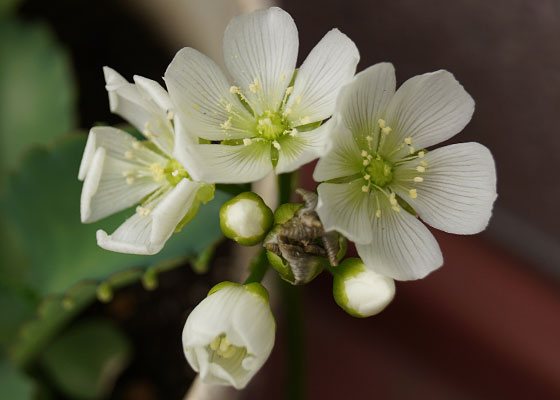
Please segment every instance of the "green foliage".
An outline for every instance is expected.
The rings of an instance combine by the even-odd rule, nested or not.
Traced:
[[[50,30],[44,25],[22,23],[14,18],[5,18],[0,21],[0,83],[0,95],[0,172],[17,166],[22,154],[33,144],[48,144],[55,138],[75,128],[76,123],[74,102],[75,92],[69,60],[64,50],[56,43]],[[4,0],[0,8],[8,8]]]
[[[33,383],[24,375],[5,360],[0,358],[0,385],[2,398],[12,400],[31,400],[34,390]]]
[[[80,223],[79,202],[82,183],[76,177],[85,142],[85,136],[72,135],[61,140],[52,151],[36,150],[28,154],[19,170],[8,179],[0,204],[2,229],[14,244],[0,254],[0,291],[4,292],[0,297],[0,313],[9,314],[11,301],[2,299],[7,296],[17,296],[26,313],[43,299],[39,317],[24,326],[23,333],[10,349],[15,362],[26,365],[38,353],[75,314],[94,301],[100,284],[111,289],[139,280],[149,271],[153,278],[154,273],[185,261],[185,256],[195,256],[201,253],[221,236],[218,215],[219,207],[230,197],[218,191],[214,200],[200,207],[199,213],[180,233],[174,234],[160,253],[153,256],[130,255],[111,252],[98,248],[94,233],[101,228],[111,232],[133,212],[128,210],[94,224],[84,224]],[[21,318],[15,318],[9,328],[3,328],[8,334],[21,324]]]
[[[41,364],[61,391],[72,398],[79,399],[98,399],[108,394],[118,376],[127,365],[131,355],[131,347],[122,333],[106,320],[90,319],[71,327],[53,341],[41,357]]]
[[[18,6],[21,1],[22,0],[0,0],[0,17],[2,17],[7,14],[8,14],[13,11]]]

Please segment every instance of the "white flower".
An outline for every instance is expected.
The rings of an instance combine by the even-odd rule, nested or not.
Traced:
[[[91,129],[79,170],[79,179],[84,181],[81,198],[81,218],[84,223],[94,222],[107,216],[140,203],[134,215],[128,219],[111,235],[102,230],[97,231],[97,239],[99,247],[118,252],[140,254],[154,254],[160,251],[175,229],[183,226],[197,211],[200,201],[207,202],[213,197],[213,186],[192,180],[181,164],[172,157],[174,139],[172,122],[169,112],[170,103],[166,91],[156,82],[135,75],[135,84],[130,84],[116,72],[106,67],[104,69],[111,110],[125,118],[143,133],[148,140],[141,141],[121,130],[110,127],[96,127]]]
[[[231,199],[223,204],[220,210],[220,226],[225,236],[245,246],[252,246],[262,241],[270,229],[273,223],[273,212],[266,205],[260,196],[252,192],[244,192]]]
[[[243,389],[266,361],[274,345],[275,333],[275,322],[268,301],[268,295],[265,288],[259,282],[242,285],[229,282],[223,282],[210,291],[209,295],[191,312],[184,327],[182,340],[186,358],[193,369],[199,373],[203,382],[210,384],[231,385],[238,389]]]
[[[394,280],[388,277],[379,274],[366,268],[360,259],[350,258],[344,261],[340,266],[334,269],[335,273],[333,284],[333,296],[338,305],[351,315],[357,317],[368,317],[379,313],[393,300],[395,293],[395,287]]]
[[[426,148],[446,140],[459,133],[470,120],[474,109],[474,101],[448,71],[439,71],[414,77],[406,81],[395,93],[395,78],[393,66],[387,63],[375,65],[356,75],[355,79],[340,91],[331,134],[332,143],[329,152],[321,158],[314,173],[314,180],[322,182],[318,187],[319,199],[317,210],[326,230],[336,229],[355,242],[358,253],[369,268],[381,274],[400,280],[419,279],[442,265],[443,258],[436,240],[426,227],[411,213],[416,212],[424,222],[447,233],[472,234],[482,231],[487,225],[496,195],[496,177],[494,161],[488,149],[477,143],[454,144],[428,152]]]
[[[328,32],[312,51],[296,73],[296,63],[298,51],[298,36],[295,24],[290,15],[278,8],[271,8],[236,17],[230,22],[224,34],[223,49],[226,66],[236,85],[231,85],[217,65],[207,57],[192,48],[185,48],[179,51],[165,73],[165,81],[183,129],[178,129],[176,133],[177,146],[174,154],[191,172],[195,179],[212,182],[233,183],[256,181],[274,169],[278,173],[290,172],[323,154],[327,124],[317,128],[320,123],[331,116],[339,88],[354,75],[359,55],[354,43],[345,35],[335,29]]]

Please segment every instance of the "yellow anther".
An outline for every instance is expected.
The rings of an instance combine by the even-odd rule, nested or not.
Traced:
[[[135,179],[133,176],[128,176],[126,179],[127,184],[129,184],[129,185],[133,183],[134,183]]]
[[[163,165],[159,163],[155,163],[151,165],[150,166],[150,170],[155,180],[159,182],[165,178],[165,173]]]
[[[392,206],[396,206],[397,204],[397,202],[395,193],[391,193],[390,197],[389,198],[390,203]]]
[[[364,161],[363,159],[363,164],[364,166],[368,166],[370,163],[370,161],[366,159]]]
[[[423,158],[425,156],[425,152],[424,151],[420,151],[418,154],[418,155],[419,158]]]
[[[428,166],[428,163],[422,160],[421,162],[420,160],[420,164],[425,167]]]
[[[224,123],[220,124],[220,127],[223,129],[227,130],[231,128],[231,122],[232,118],[230,116]]]
[[[409,153],[412,154],[415,152],[415,148],[413,146],[409,146]]]
[[[398,206],[392,206],[392,209],[397,212],[400,212],[401,210],[402,209]]]
[[[361,151],[361,155],[362,157],[366,157],[368,156],[368,152],[364,150]]]
[[[230,93],[234,94],[238,94],[239,92],[239,87],[235,86],[231,86],[229,92],[230,90]]]
[[[363,185],[361,188],[364,193],[367,193],[369,191],[369,187],[367,185]]]
[[[259,82],[258,78],[255,78],[253,82],[249,86],[249,88],[252,93],[256,93],[260,88]]]
[[[244,138],[243,140],[243,144],[246,146],[248,146],[252,144],[252,140],[248,138]]]
[[[146,216],[150,214],[151,210],[147,208],[140,206],[139,206],[136,208],[136,212],[141,215],[144,216]]]
[[[368,174],[367,174],[362,177],[366,180],[370,180],[371,178],[372,177]]]
[[[194,107],[195,109],[199,109],[201,107],[197,104],[195,104]]]
[[[237,350],[234,346],[229,346],[229,347],[225,352],[223,351],[221,352],[221,356],[224,358],[230,358],[234,356]]]
[[[304,125],[309,123],[310,121],[310,117],[308,116],[304,116],[306,117],[301,118],[301,124],[303,124]]]
[[[378,122],[380,128],[382,129],[386,127],[386,121],[383,119],[379,119]]]
[[[137,150],[139,150],[143,148],[143,146],[140,142],[136,141],[132,143],[132,147]]]
[[[167,116],[168,119],[171,120],[174,118],[174,114],[173,111],[168,111]]]
[[[418,172],[425,172],[425,168],[422,166],[417,166],[416,169]]]
[[[413,199],[417,198],[417,191],[416,189],[412,189],[410,190],[409,191],[409,196]]]
[[[226,105],[225,108],[228,113],[232,111],[232,104],[230,103]]]
[[[404,139],[405,144],[410,145],[412,144],[412,137],[408,137]]]
[[[294,87],[293,89],[293,86],[291,86],[287,88],[286,91],[286,95],[290,95],[293,91]]]
[[[223,353],[227,351],[229,348],[231,344],[227,338],[228,337],[223,337],[221,340],[219,347],[219,352]]]
[[[126,151],[124,154],[125,158],[130,159],[132,159],[134,157],[132,152],[130,151]]]
[[[376,214],[375,214],[377,218],[380,218],[382,213],[381,214],[381,210],[379,208],[376,212]]]
[[[278,141],[277,142],[276,140],[272,142],[274,148],[276,148],[278,150],[282,149],[281,148],[281,146]]]
[[[367,155],[367,159],[371,161],[373,157],[371,156],[373,155],[369,154]],[[376,158],[377,160],[377,157],[380,157],[378,154]]]
[[[293,128],[290,133],[290,136],[294,137],[298,134],[298,130],[295,128]]]
[[[210,344],[210,348],[214,351],[215,351],[219,348],[221,339],[220,338],[218,335]]]
[[[419,183],[424,181],[424,178],[420,177],[415,177],[414,179],[414,183],[415,182]]]
[[[373,137],[371,136],[366,136],[366,140],[369,142],[372,142],[373,141]]]
[[[382,133],[388,135],[392,130],[393,129],[387,126],[383,128],[382,129]]]

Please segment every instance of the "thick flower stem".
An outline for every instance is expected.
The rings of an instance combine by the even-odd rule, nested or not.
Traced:
[[[254,257],[251,262],[249,269],[250,273],[244,283],[246,284],[254,282],[261,282],[268,269],[269,265],[268,259],[266,255],[266,250],[263,246]]]
[[[304,384],[305,380],[303,322],[302,297],[302,288],[298,286],[293,286],[285,282],[281,281],[281,290],[285,315],[285,321],[287,328],[287,370],[286,379],[287,381],[285,397],[291,400],[298,400],[304,398]],[[279,197],[279,205],[283,204],[291,201],[291,195],[295,189],[294,182],[295,174],[290,173],[278,175]]]

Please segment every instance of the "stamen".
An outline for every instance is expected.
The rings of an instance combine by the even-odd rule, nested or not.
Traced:
[[[235,94],[239,94],[240,90],[239,87],[235,86],[231,86],[230,89],[230,93]]]
[[[410,145],[412,144],[412,137],[408,137],[404,139],[405,144]]]
[[[429,166],[428,165],[428,163],[422,160],[421,162],[420,160],[420,164],[425,167]]]
[[[409,146],[409,153],[412,154],[415,152],[415,148],[413,146]]]
[[[220,338],[218,335],[210,344],[210,348],[214,351],[215,351],[219,348],[221,339]]]
[[[233,104],[229,103],[225,106],[226,111],[229,113],[232,111],[232,105]]]
[[[229,117],[224,123],[220,124],[220,127],[225,130],[231,129],[231,123],[232,117]]]
[[[409,191],[409,196],[413,199],[417,198],[417,191],[416,189],[412,189],[410,190]]]
[[[381,214],[381,210],[379,208],[376,212],[376,214],[375,214],[377,218],[380,218],[382,213]]]
[[[278,141],[274,140],[272,143],[274,148],[276,148],[278,150],[282,149],[281,148],[281,146]]]
[[[400,212],[401,210],[402,209],[398,206],[393,206],[392,209],[397,212]]]
[[[286,95],[290,95],[293,91],[294,87],[293,89],[293,86],[291,86],[287,88],[286,91]]]
[[[392,206],[396,206],[397,204],[396,196],[394,192],[392,193],[391,194],[389,198],[390,203]]]
[[[414,179],[414,183],[415,182],[419,183],[424,181],[424,178],[420,177],[415,177]]]
[[[425,168],[422,166],[417,166],[416,169],[418,172],[425,172]]]
[[[172,171],[171,175],[174,177],[177,177],[179,175],[180,171],[179,170],[176,170]]]
[[[299,131],[295,128],[293,128],[290,133],[289,135],[293,137],[297,136],[298,132]]]
[[[173,111],[168,111],[167,116],[167,117],[169,120],[173,120],[174,119],[174,115]]]
[[[371,178],[372,177],[368,174],[367,174],[362,177],[366,180],[370,180]]]
[[[368,185],[363,185],[361,188],[364,193],[365,193],[369,192],[369,188]]]
[[[362,157],[366,157],[368,156],[368,152],[364,150],[362,150],[361,155]]]
[[[259,82],[258,78],[255,77],[253,83],[252,82],[249,86],[249,88],[252,93],[256,93],[260,88]]]
[[[244,138],[243,140],[243,144],[246,146],[248,146],[252,144],[252,140],[248,138]]]
[[[136,208],[136,212],[142,216],[146,216],[150,214],[151,210],[149,208],[141,207],[143,206],[139,206]]]
[[[382,133],[386,135],[388,135],[392,130],[393,129],[387,126],[383,128],[382,129]]]
[[[363,159],[363,164],[364,166],[368,166],[370,163],[370,161],[366,159],[364,161]]]
[[[134,141],[132,144],[132,147],[137,150],[143,149],[143,145],[139,142],[138,141]]]
[[[420,151],[418,154],[418,155],[419,158],[423,158],[425,156],[425,152],[424,151]]]
[[[379,119],[378,122],[379,127],[382,129],[386,127],[386,121],[383,119]]]
[[[129,176],[125,178],[127,179],[126,180],[127,184],[132,185],[130,184],[134,183],[135,179],[133,176]]]

